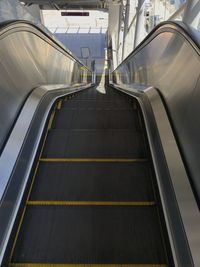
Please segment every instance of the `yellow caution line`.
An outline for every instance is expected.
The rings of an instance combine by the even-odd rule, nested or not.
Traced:
[[[58,103],[57,108],[59,110],[60,110],[62,105],[62,101],[61,99]]]
[[[11,263],[10,262],[9,267],[167,267],[167,265],[165,264],[53,264],[49,263],[45,264],[35,263]]]
[[[23,210],[18,227],[17,226],[17,231],[15,236],[11,250],[10,256],[9,259],[9,267],[10,265],[15,248],[19,234],[23,221],[25,215],[26,209],[27,206],[24,206]],[[46,131],[42,145],[41,151],[40,152],[40,156],[38,157],[41,157],[44,147],[46,139],[48,134],[48,130],[51,128],[55,114],[55,111],[56,107],[54,107],[54,109],[51,114],[51,115]],[[39,161],[38,159],[37,163],[31,183],[28,194],[27,199],[28,200],[30,196],[35,179],[39,165]]]
[[[55,115],[55,109],[51,114],[48,124],[47,130],[51,129]]]
[[[145,162],[149,161],[147,159],[139,158],[134,159],[118,158],[40,158],[40,161],[43,162],[100,162],[107,163],[105,162],[112,163],[134,163],[141,162]]]
[[[27,205],[38,205],[61,206],[151,206],[155,205],[155,202],[153,201],[114,201],[115,202],[111,201],[27,201]]]

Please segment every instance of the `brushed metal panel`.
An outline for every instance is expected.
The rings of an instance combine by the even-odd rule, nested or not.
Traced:
[[[199,140],[200,132],[200,120],[197,118],[200,113],[200,53],[197,36],[191,37],[193,33],[189,29],[186,32],[186,26],[180,26],[170,22],[166,22],[157,27],[131,55],[123,62],[119,66],[112,74],[113,82],[118,87],[131,90],[134,85],[152,86],[157,89],[160,95],[155,96],[151,90],[148,93],[155,115],[169,170],[172,180],[180,212],[194,264],[194,266],[200,266],[199,257],[200,238],[199,234],[200,230],[200,226],[199,209],[196,203],[200,204],[200,144]],[[159,99],[161,96],[164,106]],[[145,88],[139,88],[142,92]]]
[[[141,107],[144,118],[146,128],[157,179],[166,224],[173,255],[175,266],[179,267],[186,266],[199,266],[200,230],[200,215],[198,207],[188,179],[187,173],[184,166],[166,111],[161,98],[156,89],[152,87],[141,86],[133,85],[129,86],[114,87],[117,89],[137,99]],[[156,145],[158,145],[159,141],[154,142],[156,137],[155,129],[152,129],[152,122],[151,113],[153,113],[153,119],[156,123],[156,127],[159,134],[159,139],[161,140],[162,148],[169,172],[170,176],[169,184],[166,183],[167,175],[160,171],[159,157],[162,158],[162,154],[158,154]],[[148,108],[148,101],[150,105],[150,111]],[[172,184],[172,193],[170,188]],[[178,208],[176,211],[176,205]]]
[[[162,26],[155,31],[153,35],[148,38],[144,44],[140,47],[119,66],[113,73],[113,80],[115,84],[120,85],[140,84],[154,87],[158,89],[164,100],[177,141],[182,151],[182,155],[189,175],[200,204],[200,143],[198,139],[200,135],[200,120],[196,117],[200,112],[200,107],[199,103],[200,95],[200,64],[199,49],[188,35],[182,29],[177,26],[166,24],[166,26]]]
[[[2,149],[10,130],[19,111],[28,94],[30,93],[32,89],[42,85],[54,84],[79,85],[90,83],[91,79],[91,75],[90,71],[57,43],[35,26],[25,22],[9,24],[0,30],[0,103],[0,123],[1,127],[0,142],[0,149]]]
[[[35,157],[37,152],[37,150],[49,112],[54,102],[60,97],[80,91],[89,87],[91,85],[81,86],[70,86],[66,87],[66,85],[50,85],[46,86],[42,86],[37,88],[30,94],[23,107],[8,140],[0,158],[0,168],[1,172],[0,187],[0,266],[4,258],[6,249],[12,230],[24,193]],[[38,116],[39,120],[35,118]],[[32,124],[34,124],[34,130],[33,128]],[[41,107],[43,111],[41,113]],[[31,127],[32,131],[29,131]]]

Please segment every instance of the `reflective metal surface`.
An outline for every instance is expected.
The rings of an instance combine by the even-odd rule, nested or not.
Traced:
[[[143,114],[151,151],[156,172],[157,180],[167,227],[173,254],[175,266],[199,266],[200,230],[200,213],[192,191],[184,165],[174,136],[171,127],[164,105],[160,96],[155,88],[151,87],[133,85],[128,87],[129,86],[116,87],[117,89],[130,95],[137,99],[140,104]],[[164,160],[166,160],[168,170],[166,170],[164,165],[159,163],[163,156],[161,151],[158,150],[160,138],[164,155]],[[156,129],[154,129],[154,123],[156,123]],[[169,178],[167,174],[169,169]],[[155,133],[158,131],[159,136]],[[151,115],[153,112],[153,118]]]
[[[200,64],[199,49],[197,46],[182,28],[175,24],[167,24],[159,28],[130,56],[113,72],[114,83],[118,85],[129,85],[133,83],[152,86],[158,89],[165,103],[170,120],[178,143],[190,178],[191,183],[200,202],[200,144],[199,140],[200,132],[200,121],[196,117],[200,112],[199,108],[200,90],[200,82],[199,78],[200,74]]]
[[[60,10],[73,9],[79,10],[84,9],[91,9],[98,10],[96,9],[103,10],[107,10],[108,6],[108,0],[75,0],[77,1],[69,0],[50,0],[52,1],[46,0],[21,0],[26,4],[36,4],[40,5],[42,9],[53,9],[57,10],[62,9]]]
[[[133,84],[139,84],[145,86],[154,86],[160,94],[156,94],[151,90],[147,93],[151,102],[165,155],[170,175],[175,192],[178,205],[194,263],[194,266],[200,266],[199,250],[200,244],[200,215],[197,203],[198,201],[200,205],[200,145],[199,141],[200,131],[200,121],[197,116],[200,112],[199,98],[200,100],[200,64],[199,49],[197,43],[198,37],[193,41],[190,36],[191,32],[188,35],[185,29],[173,23],[167,23],[157,28],[135,51],[131,56],[130,56],[114,71],[112,76],[114,84],[121,88],[132,88]],[[143,91],[142,86],[139,90]],[[164,104],[160,101],[160,97]]]
[[[23,195],[40,140],[51,106],[58,97],[86,88],[91,85],[92,76],[91,71],[81,63],[58,42],[51,35],[39,28],[29,22],[21,21],[5,22],[0,27],[0,129],[0,150],[1,154],[0,161],[0,259],[0,265],[4,266],[3,260],[4,254]],[[33,127],[31,132],[28,130]]]
[[[194,262],[194,266],[199,266],[200,264],[199,252],[200,244],[200,213],[193,193],[188,178],[178,147],[175,140],[173,132],[171,128],[165,108],[158,93],[155,89],[150,89],[145,92],[150,100],[160,136],[165,156],[173,186],[178,204],[178,205],[183,223],[183,226],[187,237],[188,243],[192,256]]]
[[[19,23],[14,23],[3,28],[0,32],[0,102],[0,123],[1,127],[0,142],[0,148],[1,150],[10,131],[16,117],[20,110],[22,104],[33,88],[47,84],[83,85],[91,82],[90,71],[74,58],[57,43],[32,25],[24,22]]]
[[[66,87],[66,85],[51,85],[47,86],[41,86],[33,91],[26,101],[23,107],[12,131],[9,139],[2,153],[0,160],[1,179],[0,182],[0,267],[2,263],[9,238],[20,206],[30,173],[32,164],[33,164],[46,121],[50,110],[57,98],[80,91],[89,87],[91,85],[81,86],[70,86]],[[32,130],[30,138],[26,137],[30,135],[29,128],[33,127],[34,120],[38,121],[34,125],[34,130]],[[39,111],[41,105],[43,112]],[[37,113],[40,119],[36,119]]]
[[[19,19],[22,20],[22,19],[31,21],[36,24],[39,22],[38,20],[31,15],[27,8],[22,5],[19,0],[1,0],[0,3],[0,22],[2,22],[10,20],[15,20]]]

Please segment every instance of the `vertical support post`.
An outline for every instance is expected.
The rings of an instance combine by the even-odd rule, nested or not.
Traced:
[[[119,63],[119,54],[120,40],[121,25],[122,19],[122,5],[120,5],[119,10],[119,20],[118,27],[117,42],[116,52],[117,62],[117,66]]]
[[[109,46],[111,47],[113,54],[113,58],[112,56],[113,62],[113,67],[116,68],[121,60],[121,44],[123,37],[121,29],[122,23],[122,10],[123,12],[122,4],[122,0],[109,0],[109,25],[108,29],[109,35]]]
[[[142,20],[141,22],[142,18],[141,15],[142,9],[141,11],[144,1],[145,0],[138,0],[138,7],[136,9],[136,26],[135,30],[134,43],[134,49],[137,46],[140,40],[141,28],[143,26],[142,24]]]
[[[125,17],[124,22],[124,26],[123,41],[122,56],[122,62],[124,58],[125,46],[125,40],[128,32],[129,22],[130,5],[130,0],[127,0],[126,2]]]
[[[184,22],[189,25],[196,29],[198,29],[200,32],[200,11],[199,13],[200,7],[200,1],[198,0],[191,0],[187,2],[185,10],[183,17],[183,22]]]

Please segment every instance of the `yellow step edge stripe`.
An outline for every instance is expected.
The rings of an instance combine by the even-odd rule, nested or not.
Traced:
[[[165,264],[53,264],[49,263],[45,264],[35,263],[11,263],[10,262],[9,267],[167,267],[167,265]]]
[[[55,114],[55,111],[53,111],[50,117],[47,129],[49,129],[47,130],[51,129],[53,122]]]
[[[152,206],[156,204],[154,201],[126,201],[128,202],[122,201],[114,201],[116,202],[110,201],[27,201],[27,205],[43,205],[62,206],[102,206]]]
[[[149,159],[141,158],[130,159],[122,158],[40,158],[40,161],[43,162],[100,162],[122,163],[132,163],[143,162],[147,162],[148,160]]]
[[[57,105],[57,109],[60,110],[62,105],[62,100],[60,100]]]

